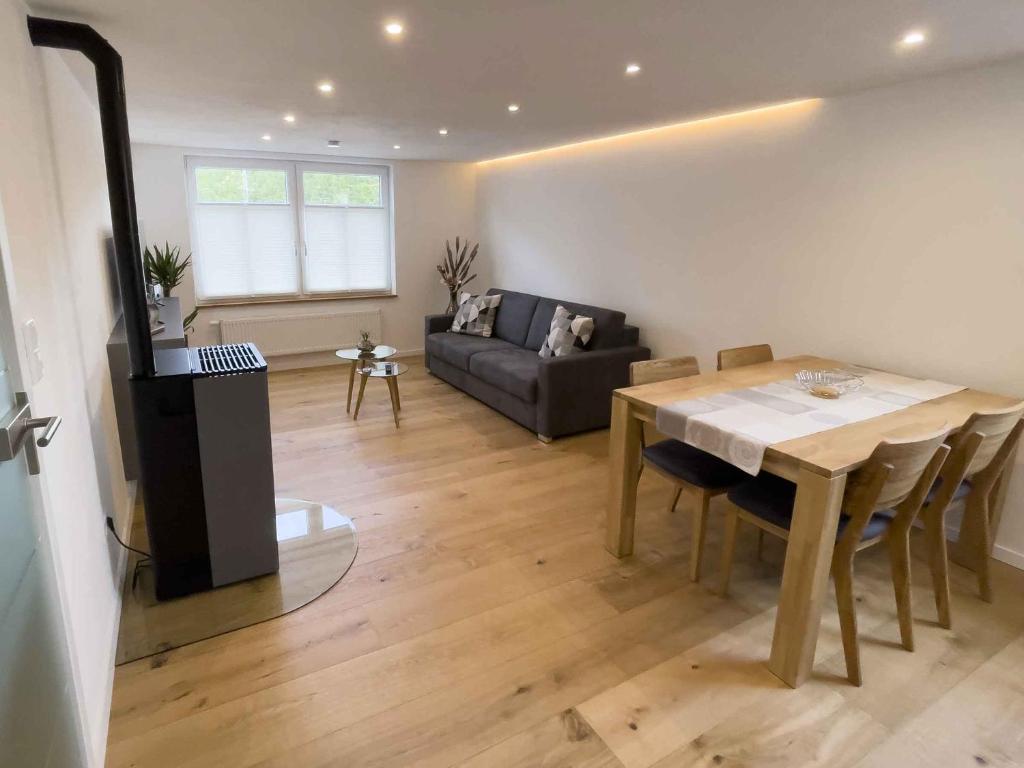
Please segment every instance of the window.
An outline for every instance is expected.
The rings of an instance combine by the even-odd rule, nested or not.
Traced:
[[[323,297],[350,294],[388,294],[393,292],[389,168],[382,166],[220,158],[190,157],[187,164],[197,300],[208,303],[226,300]]]

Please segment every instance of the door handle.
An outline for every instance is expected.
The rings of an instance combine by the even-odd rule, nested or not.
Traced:
[[[29,473],[36,476],[41,472],[38,458],[37,447],[45,447],[49,445],[61,424],[61,417],[52,417],[32,418],[27,394],[23,392],[15,392],[15,407],[0,426],[0,462],[14,459],[24,445]],[[44,434],[36,440],[32,438],[34,430],[44,428]]]
[[[55,434],[61,425],[62,421],[61,417],[57,416],[45,417],[31,418],[27,420],[26,425],[29,430],[33,430],[41,428],[45,428],[44,434],[36,440],[37,447],[47,447],[52,440]]]

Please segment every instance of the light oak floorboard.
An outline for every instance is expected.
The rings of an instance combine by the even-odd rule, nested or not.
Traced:
[[[715,595],[716,574],[706,567],[702,583],[689,583],[690,516],[665,512],[666,482],[650,473],[639,482],[635,554],[619,561],[603,548],[608,435],[606,430],[542,445],[534,435],[432,377],[414,362],[402,382],[402,427],[395,430],[388,398],[366,396],[357,423],[345,414],[346,371],[341,366],[270,375],[277,493],[329,503],[355,520],[361,542],[356,563],[340,584],[312,604],[287,616],[120,667],[116,671],[107,765],[180,768],[274,766],[553,766],[585,768],[712,766],[936,765],[920,740],[952,737],[954,717],[971,745],[950,755],[986,755],[1000,765],[995,745],[1009,754],[1024,736],[1012,673],[1019,669],[1024,617],[1024,574],[994,562],[997,602],[988,606],[977,599],[973,574],[951,566],[954,631],[936,627],[922,540],[916,541],[913,571],[917,652],[902,651],[885,552],[859,555],[855,575],[865,680],[860,690],[846,684],[834,597],[828,590],[812,680],[793,692],[767,670],[784,550],[772,541],[757,561],[755,534],[740,529],[730,600]],[[716,563],[721,543],[721,503],[716,499],[709,517],[707,561]],[[980,694],[1002,676],[993,704]]]
[[[1018,638],[975,670],[950,691],[949,695],[939,699],[855,765],[859,768],[887,768],[891,766],[942,766],[972,768],[979,766],[1018,766],[1024,764],[1024,741],[1021,737],[1021,724],[1024,720],[1024,638]]]

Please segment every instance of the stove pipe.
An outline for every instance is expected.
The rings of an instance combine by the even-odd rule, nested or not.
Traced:
[[[133,179],[122,60],[116,50],[92,28],[85,24],[29,16],[27,20],[30,40],[36,46],[74,50],[85,55],[95,66],[105,163],[112,222],[117,274],[125,324],[130,376],[134,378],[149,378],[155,375],[153,348],[148,317]]]

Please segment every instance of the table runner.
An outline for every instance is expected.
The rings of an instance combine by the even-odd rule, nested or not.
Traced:
[[[898,411],[913,405],[960,391],[965,387],[929,380],[920,380],[865,368],[846,369],[864,379],[864,385],[860,389],[833,400],[818,398],[803,390],[793,378],[694,399],[680,400],[657,408],[656,423],[658,431],[712,454],[753,475],[760,471],[765,451],[769,445],[813,434]]]

